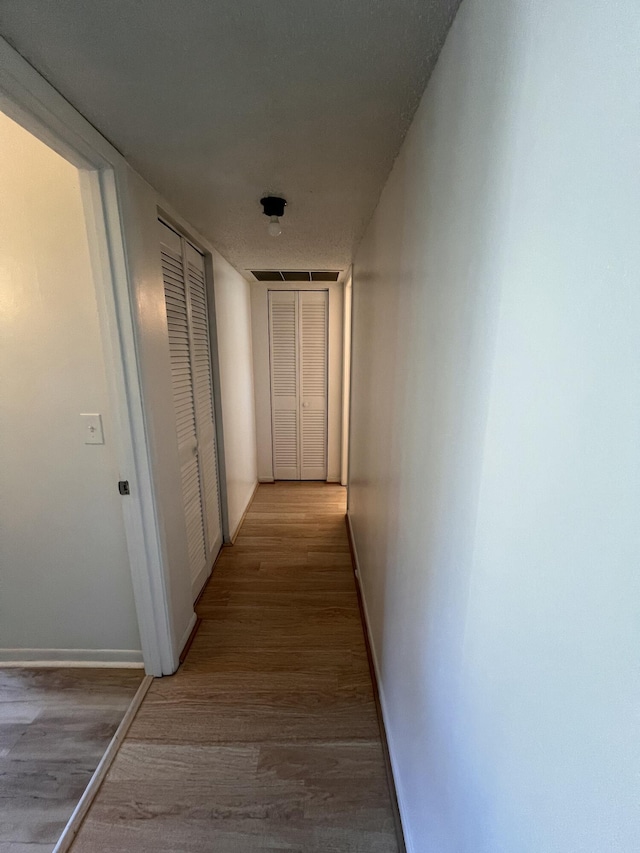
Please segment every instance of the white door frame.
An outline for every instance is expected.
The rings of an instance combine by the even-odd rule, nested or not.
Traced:
[[[352,325],[352,266],[344,283],[343,335],[343,371],[342,404],[341,470],[341,485],[348,486],[349,452],[351,395],[351,347]]]
[[[328,472],[328,436],[329,432],[328,415],[329,392],[328,388],[329,366],[329,292],[328,288],[282,289],[275,286],[269,288],[267,293],[268,301],[269,370],[270,388],[272,452],[272,468],[274,480],[305,481],[327,480]],[[315,395],[305,394],[303,362],[304,354],[304,326],[302,318],[304,299],[308,294],[322,294],[324,298],[325,322],[325,366],[325,388],[323,409],[325,423],[324,438],[324,474],[319,477],[304,476],[304,414],[303,409],[309,406],[309,398]],[[296,395],[286,395],[288,402],[284,404],[282,396],[278,397],[274,391],[274,355],[273,316],[274,304],[294,305],[295,373]],[[288,413],[295,412],[297,437],[296,466],[280,466],[280,472],[277,471],[276,458],[276,412],[284,412]],[[288,470],[291,475],[295,472],[295,476],[284,476],[283,470]],[[294,298],[289,300],[280,298],[285,294]],[[316,401],[310,405],[318,411],[316,394]],[[295,398],[295,406],[292,406],[292,398]],[[308,472],[310,466],[306,466]]]
[[[177,667],[165,568],[166,562],[159,530],[142,399],[126,249],[127,164],[123,157],[54,89],[5,41],[0,38],[0,110],[81,170],[81,182],[103,340],[107,377],[117,425],[114,447],[121,479],[130,481],[131,495],[122,498],[122,509],[145,669],[148,674],[159,676],[173,672]]]
[[[342,282],[262,282],[256,281],[251,283],[251,319],[256,418],[257,457],[259,482],[270,483],[274,481],[273,470],[270,377],[268,302],[268,290],[329,290],[328,363],[328,441],[327,482],[339,483],[341,478],[341,446],[343,347],[343,320],[344,288]]]

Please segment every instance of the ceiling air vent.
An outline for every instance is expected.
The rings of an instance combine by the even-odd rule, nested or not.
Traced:
[[[258,281],[281,281],[283,280],[280,272],[276,271],[251,271],[252,273]]]
[[[323,270],[317,271],[296,270],[292,271],[264,270],[251,270],[251,272],[258,281],[278,281],[297,282],[295,281],[312,282],[320,281],[325,282],[333,282],[338,281],[340,275],[340,271]]]
[[[310,273],[312,281],[337,281],[339,276],[339,272],[333,271],[313,271]]]
[[[285,281],[310,281],[311,277],[310,273],[306,271],[282,271],[282,276]]]

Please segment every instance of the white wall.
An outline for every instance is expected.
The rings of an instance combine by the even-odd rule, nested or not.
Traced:
[[[379,671],[387,725],[409,851],[448,853],[596,853],[640,850],[639,726],[640,566],[640,242],[640,176],[637,141],[640,136],[640,8],[635,1],[464,0],[410,131],[355,260],[350,511]]]
[[[257,484],[256,438],[252,354],[250,285],[218,252],[212,251],[222,404],[230,536],[235,534]]]
[[[328,371],[327,454],[327,481],[340,483],[341,467],[343,341],[343,298],[344,287],[342,283],[266,282],[251,282],[251,306],[254,374],[258,477],[263,482],[273,482],[273,468],[269,352],[268,290],[328,290],[329,296]]]
[[[119,475],[114,449],[115,419],[108,393],[98,314],[78,170],[0,112],[0,388],[0,659],[51,658],[142,660],[118,484]],[[85,445],[80,412],[102,413],[105,445]]]

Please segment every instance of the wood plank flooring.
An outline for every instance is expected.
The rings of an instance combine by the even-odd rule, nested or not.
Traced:
[[[0,669],[0,853],[51,853],[143,678],[142,669],[11,669]]]
[[[397,853],[398,847],[344,521],[345,490],[325,483],[260,485],[234,546],[223,550],[196,610],[203,621],[179,673],[154,682],[72,848],[73,853],[144,851],[159,853],[267,853]]]

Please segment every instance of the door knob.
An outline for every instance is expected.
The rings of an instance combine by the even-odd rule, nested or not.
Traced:
[[[306,408],[310,405],[309,404],[308,402],[303,402],[302,406],[304,407],[302,408]]]

